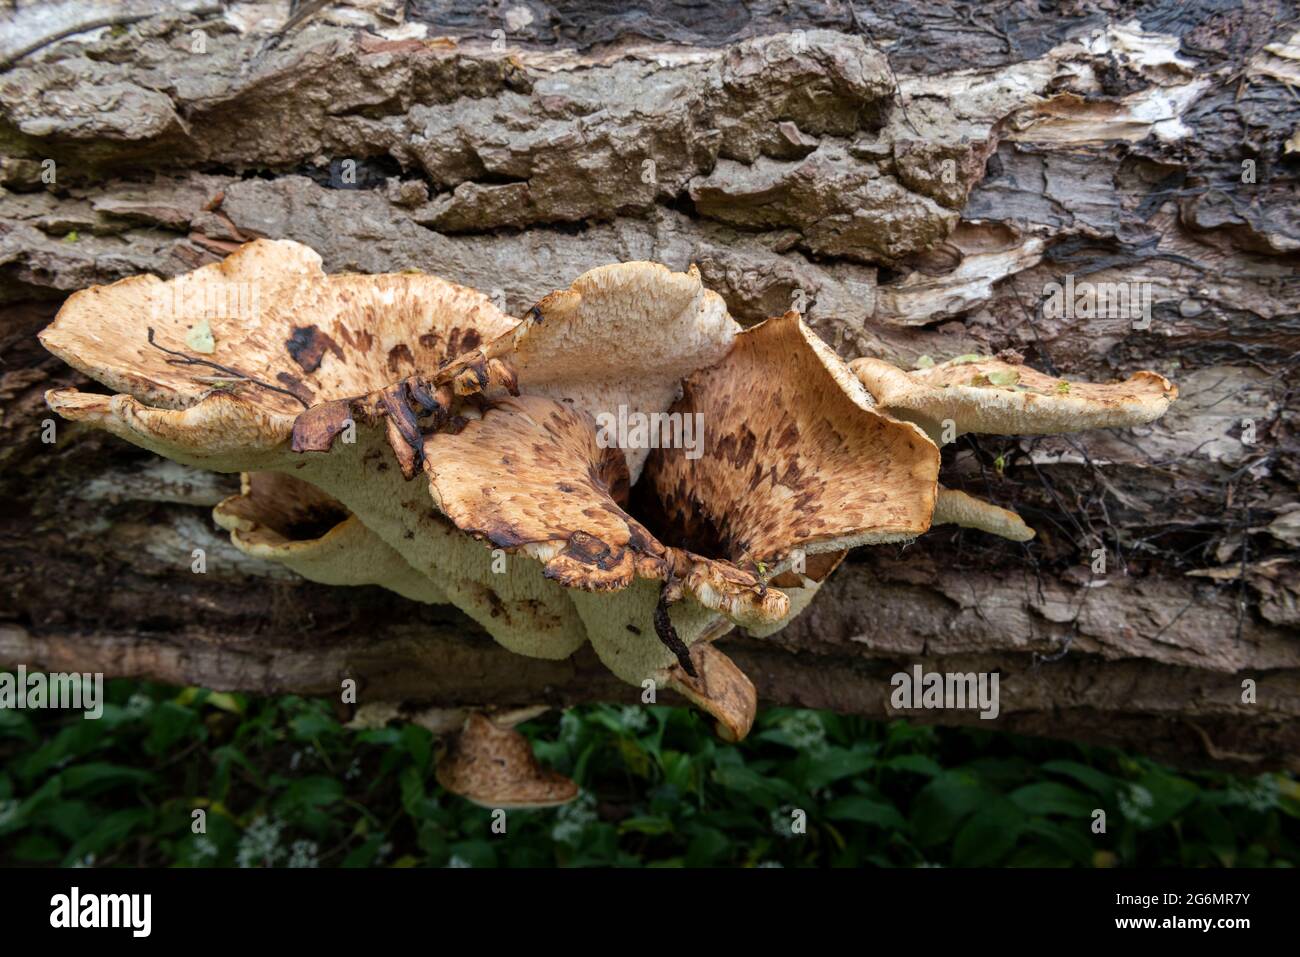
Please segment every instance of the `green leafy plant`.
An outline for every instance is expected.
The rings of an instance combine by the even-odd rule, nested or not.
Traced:
[[[444,792],[434,782],[437,739],[414,724],[359,731],[344,728],[328,702],[291,697],[261,698],[119,681],[109,683],[103,718],[94,722],[66,712],[0,711],[0,859],[9,864],[121,866],[984,866],[1287,866],[1296,860],[1300,790],[1290,775],[1184,774],[1112,751],[973,730],[940,729],[790,709],[763,710],[749,739],[738,745],[722,744],[696,713],[674,707],[589,706],[526,724],[541,760],[573,776],[584,788],[579,801],[547,811],[509,812],[507,836],[492,834],[490,813]],[[1106,811],[1106,834],[1091,832],[1096,809]],[[204,811],[207,833],[194,833],[195,810]]]

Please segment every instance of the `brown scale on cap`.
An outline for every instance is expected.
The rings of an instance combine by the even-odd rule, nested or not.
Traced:
[[[704,455],[692,460],[681,448],[652,451],[644,478],[659,501],[666,537],[701,547],[711,538],[713,551],[744,567],[776,572],[801,549],[810,557],[826,551],[839,556],[852,545],[912,538],[928,529],[935,499],[939,458],[937,449],[917,428],[877,413],[844,364],[792,312],[743,332],[722,361],[691,376],[673,412],[704,417]],[[837,563],[833,560],[815,566],[824,577]]]
[[[501,727],[484,715],[476,712],[470,715],[438,761],[436,769],[436,780],[447,790],[485,808],[521,809],[549,807],[569,802],[578,795],[578,787],[574,781],[558,773],[544,768],[537,762],[527,739],[515,729]]]

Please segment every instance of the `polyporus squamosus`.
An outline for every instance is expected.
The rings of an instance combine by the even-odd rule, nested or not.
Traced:
[[[865,387],[874,395],[880,409],[893,416],[920,424],[936,442],[942,437],[945,420],[953,424],[952,438],[967,433],[1006,435],[1041,435],[1146,424],[1161,417],[1178,391],[1166,378],[1150,371],[1139,371],[1123,382],[1104,384],[1082,383],[1048,376],[1027,366],[994,357],[964,356],[909,372],[877,359],[859,358],[849,364]]]
[[[918,424],[938,444],[968,433],[1002,435],[1047,435],[1110,427],[1128,427],[1147,424],[1161,417],[1177,395],[1177,388],[1163,376],[1143,369],[1122,382],[1102,384],[1082,383],[1046,375],[1023,364],[998,357],[967,355],[908,372],[876,358],[854,359],[849,366],[875,398],[881,412]],[[932,524],[952,524],[979,529],[1016,541],[1029,541],[1035,534],[1015,513],[961,492],[940,487]]]
[[[1145,372],[1121,386],[1061,385],[1025,368],[987,359],[908,374],[877,360],[858,360],[851,370],[792,313],[742,331],[694,270],[679,274],[652,263],[627,263],[594,269],[514,321],[479,293],[425,275],[325,276],[316,253],[293,242],[260,240],[170,283],[147,275],[73,294],[40,338],[53,353],[121,394],[47,393],[52,409],[188,465],[245,473],[242,494],[218,505],[217,518],[238,547],[330,584],[380,584],[416,600],[456,604],[512,652],[563,659],[589,640],[608,667],[627,682],[672,686],[716,717],[723,736],[742,738],[755,715],[754,686],[711,642],[737,625],[768,635],[802,609],[852,546],[913,539],[936,521],[952,521],[1023,539],[1032,534],[1015,515],[938,486],[938,430],[952,417],[958,431],[1039,432],[1151,421],[1175,394],[1167,381]],[[660,421],[632,449],[609,443],[608,423],[629,412],[703,424],[702,448],[660,447]],[[477,723],[463,731],[450,761],[497,737]],[[256,308],[212,311],[235,290]]]
[[[550,807],[570,802],[578,795],[578,787],[571,779],[543,767],[538,763],[526,738],[513,728],[505,727],[482,713],[470,713],[458,731],[448,736],[446,746],[436,765],[436,778],[448,790],[486,808],[523,809]]]

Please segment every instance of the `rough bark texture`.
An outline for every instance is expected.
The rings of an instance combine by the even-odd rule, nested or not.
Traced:
[[[175,276],[258,236],[295,239],[318,249],[330,271],[423,270],[494,293],[515,314],[595,264],[650,258],[680,269],[694,262],[744,323],[797,307],[840,354],[912,361],[1013,348],[1045,371],[1101,381],[1147,367],[1178,381],[1182,398],[1150,429],[1047,439],[964,439],[944,450],[944,482],[1018,509],[1040,534],[1027,548],[973,533],[936,530],[909,547],[862,550],[838,571],[806,614],[775,638],[723,640],[767,701],[885,716],[896,670],[1001,671],[1001,729],[1121,745],[1175,761],[1252,768],[1300,764],[1296,358],[1300,341],[1299,40],[1293,3],[734,3],[414,3],[337,3],[285,30],[287,4],[45,3],[44,20],[18,7],[0,55],[0,264],[0,661],[272,692],[336,693],[342,676],[359,678],[363,700],[500,706],[636,699],[585,651],[561,664],[511,657],[450,608],[419,606],[375,589],[326,589],[239,555],[214,528],[208,511],[234,479],[185,471],[107,437],[58,423],[56,443],[42,443],[44,389],[86,381],[41,350],[34,337],[70,291],[145,271]],[[1054,318],[1043,309],[1047,283],[1149,282],[1154,303],[1149,329],[1122,318]],[[93,23],[120,24],[40,46],[43,37]],[[971,712],[938,711],[916,719],[980,723]],[[191,574],[191,549],[207,549],[207,574]],[[1242,703],[1243,679],[1257,681],[1256,702]]]

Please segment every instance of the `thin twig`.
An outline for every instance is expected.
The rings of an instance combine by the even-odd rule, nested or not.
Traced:
[[[149,344],[163,352],[176,358],[168,360],[169,364],[188,365],[196,365],[214,369],[240,380],[244,380],[265,389],[286,395],[298,402],[305,408],[310,408],[310,404],[290,390],[261,381],[236,369],[207,360],[196,358],[160,345],[155,340],[155,333],[153,327],[147,327],[147,339]]]

